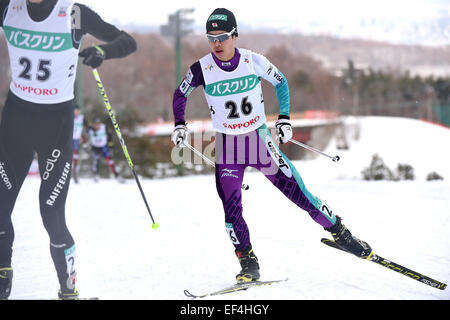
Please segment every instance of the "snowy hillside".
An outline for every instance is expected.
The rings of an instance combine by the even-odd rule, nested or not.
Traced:
[[[67,205],[68,225],[76,242],[78,262],[78,289],[82,296],[98,296],[104,299],[190,300],[183,295],[184,289],[201,294],[232,284],[239,265],[224,227],[222,205],[216,193],[213,175],[141,181],[154,216],[161,228],[154,230],[134,179],[122,184],[112,180],[102,180],[98,183],[85,179],[78,184],[71,183]],[[347,152],[336,150],[332,142],[325,152],[341,155],[341,161],[337,164],[324,157],[295,163],[309,190],[326,201],[356,236],[368,242],[379,255],[443,282],[450,284],[450,244],[448,233],[450,226],[450,130],[415,120],[393,118],[369,117],[358,120],[361,129],[359,141],[349,140],[351,147]],[[226,295],[226,299],[235,300],[360,299],[417,299],[450,300],[450,289],[438,290],[371,263],[327,247],[320,243],[320,238],[330,236],[306,214],[291,203],[259,173],[251,171],[246,173],[244,180],[251,188],[243,193],[244,215],[250,228],[253,247],[261,265],[261,280],[289,278],[288,282]],[[58,286],[49,251],[48,237],[40,220],[38,200],[39,179],[28,177],[18,198],[13,218],[16,235],[13,258],[14,278],[11,299],[39,299],[56,297]],[[361,170],[368,165],[373,153],[378,153],[392,168],[399,163],[408,163],[416,169],[417,180],[404,182],[368,182],[361,180]],[[424,177],[433,169],[446,178],[442,181],[427,182]]]
[[[339,154],[342,160],[335,166],[328,166],[329,174],[338,177],[350,179],[361,178],[361,171],[370,164],[371,159],[374,154],[378,154],[390,169],[395,169],[399,163],[411,165],[414,169],[417,180],[424,181],[430,172],[436,171],[448,181],[450,177],[450,129],[421,121],[406,118],[384,117],[366,117],[359,120],[351,117],[346,119],[348,141],[351,147],[349,151],[336,150],[336,143],[330,143],[327,152],[331,154]],[[356,135],[361,135],[361,140],[350,139]]]

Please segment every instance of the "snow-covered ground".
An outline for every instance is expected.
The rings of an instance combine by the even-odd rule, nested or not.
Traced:
[[[188,300],[183,293],[184,289],[201,294],[232,284],[239,267],[232,245],[225,231],[222,205],[216,193],[213,174],[156,180],[141,180],[153,214],[161,228],[154,230],[134,179],[121,184],[113,180],[102,180],[98,183],[83,178],[79,184],[71,184],[67,204],[68,225],[76,242],[78,273],[77,287],[82,296],[98,296],[104,299]],[[309,190],[326,201],[356,236],[368,242],[379,255],[443,282],[450,283],[450,242],[448,234],[450,227],[450,130],[420,121],[396,118],[369,117],[360,119],[360,140],[350,140],[349,151],[336,150],[333,143],[324,151],[341,156],[339,164],[321,156],[315,160],[294,162]],[[243,181],[251,186],[243,195],[244,215],[250,228],[253,247],[261,266],[261,280],[289,278],[288,282],[226,295],[227,300],[365,299],[423,299],[450,300],[450,289],[438,290],[369,262],[324,246],[319,239],[330,236],[304,212],[291,203],[258,172],[248,171]],[[48,237],[40,219],[38,200],[39,178],[27,178],[17,201],[13,217],[16,235],[13,257],[14,278],[11,299],[29,299],[56,298],[58,287],[55,271],[50,257]],[[361,180],[361,171],[368,166],[374,153],[378,153],[392,169],[400,162],[414,166],[417,179],[413,181],[392,182],[388,181],[370,182]],[[425,175],[435,170],[446,179],[427,183]],[[225,299],[221,296],[207,299]]]

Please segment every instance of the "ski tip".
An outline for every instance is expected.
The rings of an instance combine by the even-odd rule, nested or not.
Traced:
[[[152,229],[156,229],[155,230],[159,228],[160,225],[156,222],[152,224]]]
[[[185,297],[186,296],[190,298],[194,298],[196,297],[187,290],[184,290]]]
[[[195,295],[191,293],[187,290],[184,290],[184,293],[186,297],[194,299],[201,298],[202,298],[208,295],[205,295],[201,296]]]

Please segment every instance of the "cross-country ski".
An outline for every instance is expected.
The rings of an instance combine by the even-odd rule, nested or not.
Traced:
[[[187,297],[192,298],[204,298],[208,296],[213,296],[222,295],[235,292],[242,291],[246,290],[253,287],[257,287],[271,285],[275,283],[283,282],[288,280],[287,277],[286,279],[278,280],[261,281],[257,281],[238,283],[213,292],[200,295],[196,295],[187,290],[184,290],[184,293]]]
[[[364,259],[375,263],[413,279],[435,288],[442,290],[445,290],[447,286],[446,284],[436,280],[417,272],[410,269],[402,266],[392,261],[388,260],[384,258],[379,255],[372,252],[369,256]],[[334,241],[326,238],[322,238],[321,242],[333,248],[346,252],[349,252],[342,248]]]

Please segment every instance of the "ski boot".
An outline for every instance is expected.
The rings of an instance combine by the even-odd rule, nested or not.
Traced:
[[[373,252],[370,246],[365,242],[360,240],[352,235],[350,231],[341,222],[342,219],[338,216],[336,216],[337,220],[335,224],[331,227],[324,229],[331,233],[335,241],[340,247],[362,259],[368,259],[372,256]]]
[[[72,289],[63,288],[58,291],[58,298],[61,300],[76,300],[79,298],[79,294],[77,290],[75,289],[76,288]]]
[[[76,272],[75,272],[69,276],[67,280],[65,285],[61,285],[61,287],[59,291],[58,292],[58,298],[61,300],[76,300],[79,298],[79,294],[75,287],[76,279]]]
[[[260,277],[258,260],[252,249],[251,244],[250,247],[246,250],[241,251],[235,250],[236,255],[238,258],[242,269],[239,274],[236,275],[236,279],[238,283],[247,282],[257,281]]]
[[[0,268],[0,300],[5,300],[9,298],[11,291],[12,285],[13,269],[10,267],[2,267],[4,268]]]

